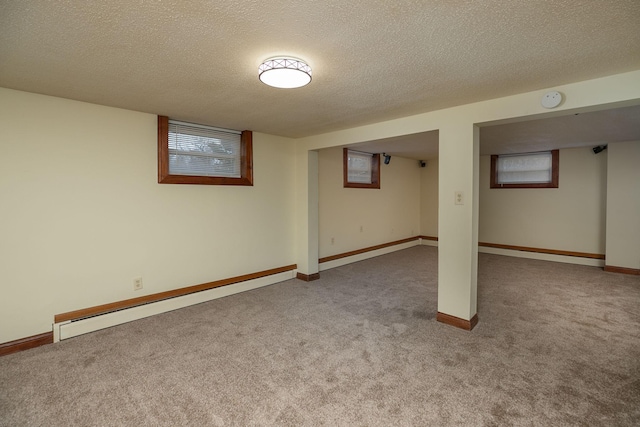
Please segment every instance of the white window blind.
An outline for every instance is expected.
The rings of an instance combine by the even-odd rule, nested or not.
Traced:
[[[241,174],[241,132],[216,128],[207,126],[169,120],[168,131],[169,173],[173,175],[185,175],[240,178]]]
[[[497,184],[503,184],[542,183],[548,183],[552,181],[552,152],[535,153],[512,155],[500,155],[497,160]]]
[[[349,150],[348,153],[348,161],[347,165],[348,169],[348,182],[353,183],[359,183],[372,184],[372,162],[373,154],[367,153],[357,152]]]

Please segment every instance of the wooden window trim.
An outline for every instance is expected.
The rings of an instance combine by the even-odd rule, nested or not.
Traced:
[[[380,154],[372,154],[372,180],[371,184],[361,183],[353,183],[348,181],[348,148],[343,148],[343,184],[344,188],[353,188],[376,189],[380,189]]]
[[[241,178],[180,175],[173,175],[169,173],[168,127],[169,122],[169,118],[165,116],[158,116],[158,183],[169,184],[185,184],[208,185],[228,185],[249,186],[253,186],[253,166],[252,135],[252,131],[243,131],[241,135]]]
[[[559,150],[551,150],[552,158],[552,171],[551,182],[547,183],[534,183],[512,184],[499,184],[497,178],[497,162],[499,155],[491,155],[490,188],[543,188],[559,188]]]

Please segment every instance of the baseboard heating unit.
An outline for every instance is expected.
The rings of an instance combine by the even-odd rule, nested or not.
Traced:
[[[92,316],[64,321],[53,324],[54,338],[55,342],[136,320],[220,298],[285,281],[296,277],[296,269],[282,272],[237,283],[227,285],[145,304]]]

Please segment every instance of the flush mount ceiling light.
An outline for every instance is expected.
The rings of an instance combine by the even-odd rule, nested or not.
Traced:
[[[278,88],[297,88],[307,85],[311,80],[312,71],[310,66],[300,59],[288,57],[275,57],[265,60],[259,67],[259,79],[264,83],[270,86]]]

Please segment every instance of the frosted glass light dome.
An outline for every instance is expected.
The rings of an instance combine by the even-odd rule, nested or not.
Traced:
[[[310,66],[300,59],[288,57],[275,57],[265,60],[259,67],[259,79],[264,83],[270,86],[278,88],[298,88],[306,85],[312,80],[312,71]]]

